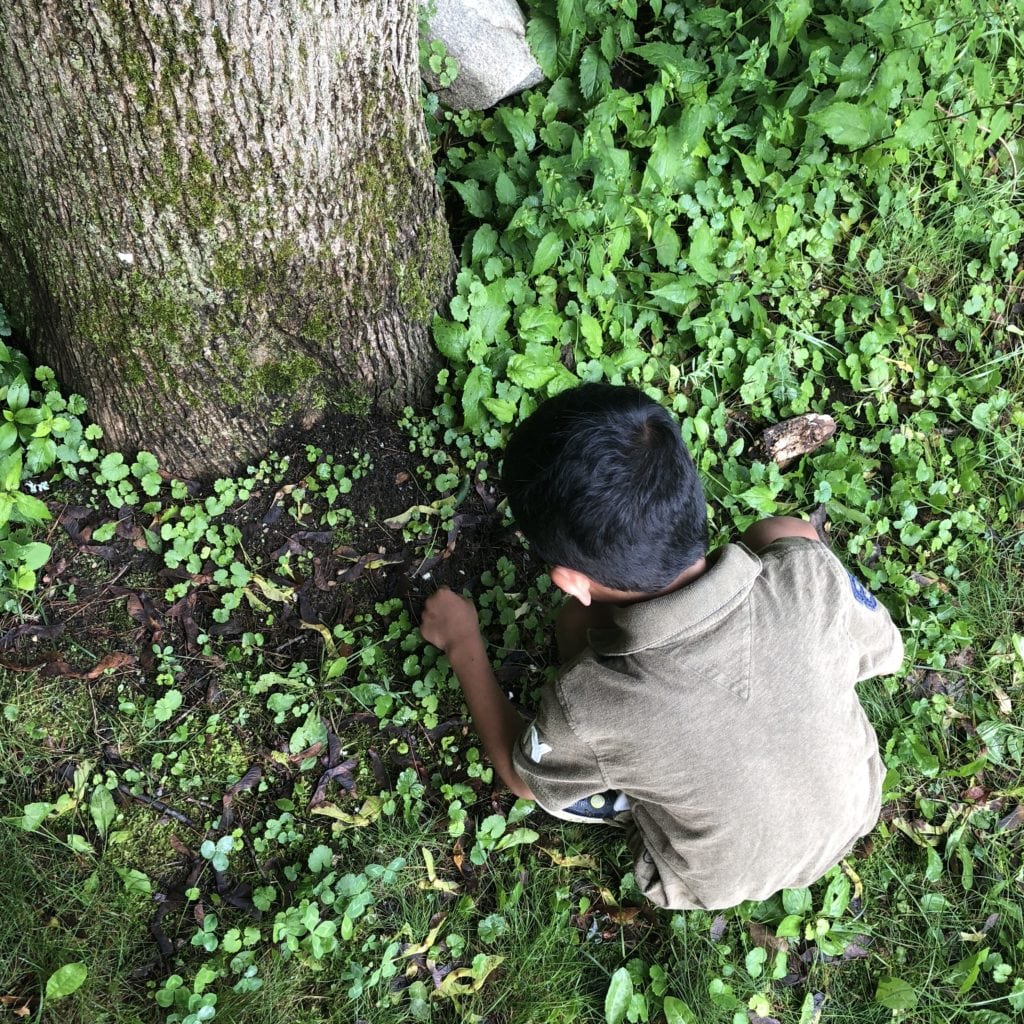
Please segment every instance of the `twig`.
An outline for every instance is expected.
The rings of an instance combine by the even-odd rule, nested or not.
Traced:
[[[159,799],[143,794],[133,793],[126,784],[120,783],[117,787],[118,792],[126,797],[197,831],[203,831],[194,821],[185,814],[171,807]]]

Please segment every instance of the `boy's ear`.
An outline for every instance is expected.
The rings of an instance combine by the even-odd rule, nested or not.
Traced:
[[[583,606],[590,606],[592,599],[591,587],[593,583],[588,576],[581,572],[561,566],[556,566],[550,570],[550,577],[555,586],[567,594],[576,598]]]

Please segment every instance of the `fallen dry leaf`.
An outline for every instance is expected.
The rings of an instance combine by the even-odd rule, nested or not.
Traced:
[[[993,692],[997,699],[999,711],[1003,716],[1010,716],[1012,712],[1012,704],[1009,696],[1000,686],[994,686]]]
[[[302,629],[316,631],[321,635],[328,655],[333,659],[337,658],[337,651],[333,636],[330,629],[324,624],[304,621],[300,621],[300,625]]]
[[[853,900],[860,901],[863,897],[863,883],[859,875],[848,861],[844,860],[840,866],[842,871],[853,885]]]
[[[353,793],[355,789],[355,784],[352,773],[357,765],[357,759],[351,758],[343,763],[331,768],[324,772],[320,778],[310,801],[311,808],[325,802],[327,788],[332,781],[337,782],[347,793]]]
[[[1017,828],[1024,824],[1024,805],[1018,804],[1013,811],[998,822],[996,826],[996,831],[1004,831]]]
[[[768,928],[756,921],[747,921],[748,932],[753,943],[769,952],[787,952],[789,948],[788,942],[785,938],[774,935]]]
[[[133,666],[138,663],[138,658],[125,652],[113,652],[103,657],[92,669],[78,677],[93,681],[108,671],[114,672],[120,669]]]
[[[567,855],[554,848],[540,847],[538,848],[548,855],[557,866],[571,868],[585,868],[596,869],[598,865],[594,857],[587,855]]]

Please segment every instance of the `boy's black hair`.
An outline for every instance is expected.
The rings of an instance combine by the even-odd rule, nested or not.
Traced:
[[[548,399],[513,432],[505,452],[502,478],[514,519],[536,553],[547,563],[580,571],[600,584],[618,590],[654,593],[663,589],[707,553],[706,504],[697,471],[682,441],[677,423],[663,407],[636,388],[603,384],[585,384]]]

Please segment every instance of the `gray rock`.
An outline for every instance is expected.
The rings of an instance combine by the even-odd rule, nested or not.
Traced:
[[[424,68],[423,77],[445,105],[453,109],[486,109],[505,97],[539,83],[544,77],[526,42],[524,16],[515,0],[435,0],[435,9],[429,20],[426,36],[428,43],[437,40],[444,44],[448,56],[458,62],[459,70],[454,82],[446,88],[440,88],[436,74]]]

